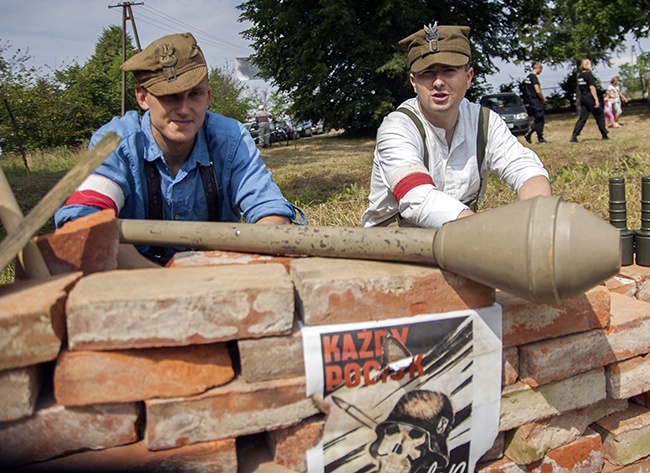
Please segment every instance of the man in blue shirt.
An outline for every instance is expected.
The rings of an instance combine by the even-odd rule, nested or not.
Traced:
[[[243,218],[250,223],[273,224],[306,223],[302,211],[287,201],[267,170],[247,129],[238,121],[207,111],[211,98],[206,61],[193,36],[187,33],[162,37],[124,63],[121,70],[132,72],[138,82],[135,93],[138,104],[145,112],[141,117],[134,111],[113,119],[94,134],[90,143],[91,148],[110,130],[122,137],[120,145],[80,186],[55,214],[55,222],[58,228],[68,221],[105,209],[113,209],[120,219],[147,219],[239,222]],[[118,258],[118,268],[149,267],[167,261],[179,248],[137,247],[121,244]]]

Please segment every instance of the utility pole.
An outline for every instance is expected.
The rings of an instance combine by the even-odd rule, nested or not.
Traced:
[[[138,34],[131,6],[136,5],[143,5],[143,2],[136,3],[132,2],[123,2],[116,5],[109,5],[108,8],[122,7],[122,63],[126,62],[126,26],[127,20],[131,21],[134,37],[138,51],[141,50]],[[126,74],[123,70],[121,73],[121,115],[125,115],[126,87]]]

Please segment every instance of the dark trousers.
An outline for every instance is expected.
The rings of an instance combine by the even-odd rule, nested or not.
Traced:
[[[528,107],[528,111],[529,115],[534,117],[534,121],[529,130],[529,135],[536,131],[538,139],[543,139],[543,132],[545,120],[544,113],[544,104],[541,100],[537,100],[533,99]]]
[[[604,114],[602,106],[596,108],[593,100],[589,101],[581,101],[580,107],[580,114],[573,131],[573,137],[577,137],[581,132],[590,114],[592,114],[595,119],[602,137],[606,137],[608,133],[606,127]]]

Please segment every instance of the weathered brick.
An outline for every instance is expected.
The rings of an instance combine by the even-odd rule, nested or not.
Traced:
[[[612,413],[625,410],[628,405],[627,400],[617,400],[605,399],[593,405],[563,413],[557,416],[524,425],[507,433],[507,447],[504,454],[519,464],[528,464],[534,461],[542,459],[547,452],[572,442],[582,436],[589,424]]]
[[[640,355],[644,355],[650,352],[650,303],[618,294],[612,294],[612,307],[610,323],[606,330],[607,338],[616,361],[620,361]]]
[[[291,426],[306,418],[319,413],[311,399],[305,396],[305,378],[297,378],[249,384],[238,378],[228,384],[190,398],[178,398],[166,400],[145,400],[147,421],[145,435],[145,441],[148,449],[156,451],[206,441],[235,437]]]
[[[57,360],[54,378],[54,392],[58,403],[69,406],[136,401],[154,398],[164,398],[193,395],[203,392],[210,388],[224,384],[231,380],[234,374],[229,353],[224,343],[167,348],[109,351],[63,351]]]
[[[252,338],[289,333],[294,322],[294,301],[293,286],[283,266],[278,264],[267,264],[195,268],[173,268],[115,271],[93,274],[82,279],[69,295],[67,309],[69,346],[72,350],[85,348],[102,350],[199,344],[243,338]]]
[[[115,217],[113,210],[104,210],[69,222],[52,233],[37,237],[36,242],[52,275],[81,271],[85,275],[97,272],[113,270],[117,268],[117,257],[119,245],[119,221]]]
[[[291,276],[296,287],[298,313],[306,325],[313,325],[375,320],[490,306],[494,301],[494,290],[460,276],[436,268],[418,265],[342,259],[314,258],[294,259],[291,263]]]
[[[167,265],[169,267],[201,267],[208,266],[239,265],[256,264],[281,263],[289,273],[290,263],[293,257],[285,256],[276,256],[215,250],[210,251],[189,251],[176,253]]]
[[[290,335],[266,337],[257,339],[238,340],[238,345],[242,377],[249,383],[305,376],[302,338],[299,326],[295,324]]]
[[[640,459],[650,455],[650,409],[631,402],[626,410],[612,414],[592,424],[592,428],[601,435],[607,458],[610,462],[616,465],[628,465]]]
[[[605,330],[599,329],[528,344],[519,347],[519,377],[521,381],[534,387],[554,381],[561,380],[592,369],[605,366],[615,361],[615,355],[612,351]]]
[[[493,462],[480,464],[476,469],[476,473],[586,473],[600,473],[604,462],[604,454],[599,435],[588,429],[584,435],[573,442],[569,444],[550,451],[542,460],[525,465],[520,465],[506,457]]]
[[[630,400],[640,405],[650,408],[650,391],[633,397]]]
[[[41,365],[33,365],[28,367],[4,371],[0,372],[0,422],[7,422],[31,416],[34,412],[36,405],[42,382],[43,372]]]
[[[619,276],[616,276],[605,281],[605,285],[609,291],[613,293],[617,293],[631,297],[635,297],[637,289],[636,282],[632,279]]]
[[[533,342],[608,326],[610,315],[610,293],[604,286],[596,286],[582,295],[563,300],[556,305],[535,304],[526,300],[500,291],[496,292],[496,301],[503,307],[503,347],[524,345]]]
[[[172,472],[195,473],[232,473],[238,471],[236,443],[235,439],[224,440],[200,443],[169,450],[154,452],[147,450],[142,441],[128,445],[115,447],[102,450],[84,452],[71,455],[17,469],[17,473],[64,472],[69,473],[114,473],[118,472],[141,473],[165,473]]]
[[[80,272],[71,274],[56,276],[43,280],[26,280],[0,286],[0,370],[5,370],[33,365],[53,360],[57,357],[65,337],[65,303],[68,292],[81,276]]]
[[[605,398],[606,394],[604,368],[599,368],[570,378],[533,388],[521,382],[516,383],[503,389],[501,403],[500,431],[507,431],[531,422],[551,417],[560,413],[592,405]]]
[[[138,440],[137,421],[141,411],[135,403],[108,404],[82,407],[66,407],[55,404],[51,396],[42,396],[40,400],[35,414],[31,417],[0,425],[0,457],[3,467],[19,466],[49,459],[65,454],[87,450],[94,450],[132,443]]]
[[[606,460],[605,461],[602,472],[600,473],[646,473],[650,472],[650,457],[637,461],[630,465],[626,466],[614,465],[610,462]]]
[[[506,432],[499,432],[491,448],[479,459],[478,463],[484,463],[493,461],[502,458],[504,454],[505,446],[505,442]]]
[[[307,464],[306,451],[314,447],[320,442],[325,421],[324,416],[318,415],[306,419],[294,426],[284,429],[280,429],[267,432],[267,437],[273,458],[275,462],[297,472],[307,472]]]
[[[517,347],[508,347],[503,349],[502,354],[502,386],[507,386],[516,382],[519,375],[519,356]]]
[[[618,276],[635,281],[636,286],[636,290],[635,294],[636,298],[643,301],[650,302],[650,267],[640,266],[636,264],[621,267]]]
[[[609,365],[606,370],[607,382],[607,393],[609,397],[617,399],[626,399],[643,393],[650,390],[650,355],[645,355]]]

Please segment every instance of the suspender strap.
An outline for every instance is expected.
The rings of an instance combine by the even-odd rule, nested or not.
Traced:
[[[220,205],[218,188],[215,175],[213,162],[211,161],[209,165],[205,166],[198,164],[198,168],[202,181],[207,204],[209,221],[216,222],[220,220]]]
[[[472,211],[477,212],[478,198],[483,186],[483,179],[481,170],[485,156],[485,151],[487,139],[487,135],[489,126],[489,109],[486,107],[481,107],[481,111],[479,115],[479,120],[477,134],[477,148],[476,153],[477,163],[480,181],[479,190],[472,200],[466,203]],[[429,156],[425,130],[422,122],[418,116],[409,108],[405,107],[400,107],[395,110],[402,113],[410,117],[416,126],[422,136],[424,147],[424,165],[429,170]]]
[[[427,169],[429,169],[429,161],[428,148],[426,139],[426,135],[422,121],[419,118],[410,108],[404,107],[400,107],[395,111],[401,112],[409,116],[416,126],[421,135],[423,140],[424,150],[424,164]]]
[[[163,220],[163,209],[161,189],[160,176],[156,167],[155,161],[149,161],[145,160],[145,170],[148,192],[148,219],[157,220]],[[153,256],[151,259],[160,264],[166,264],[165,258],[163,258],[164,251],[162,247],[153,246],[149,248]]]

